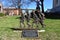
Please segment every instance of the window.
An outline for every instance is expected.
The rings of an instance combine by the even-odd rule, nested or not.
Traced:
[[[56,4],[58,4],[58,0],[56,0]]]
[[[0,7],[0,13],[1,11],[1,5]]]

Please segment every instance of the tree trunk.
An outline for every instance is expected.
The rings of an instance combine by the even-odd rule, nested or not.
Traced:
[[[41,5],[42,7],[42,13],[44,13],[44,6],[43,1]]]

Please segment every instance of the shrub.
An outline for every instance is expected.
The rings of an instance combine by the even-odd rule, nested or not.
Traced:
[[[4,16],[4,13],[0,13],[0,17]]]

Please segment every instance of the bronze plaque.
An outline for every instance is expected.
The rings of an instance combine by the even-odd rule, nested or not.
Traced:
[[[22,33],[22,37],[30,37],[28,38],[33,37],[38,37],[38,31],[36,30],[23,30]]]

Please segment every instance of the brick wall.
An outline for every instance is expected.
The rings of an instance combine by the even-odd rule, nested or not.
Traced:
[[[13,15],[19,15],[19,13],[18,9],[3,9],[4,14],[7,14],[10,15],[8,14]],[[21,13],[21,10],[20,11]]]

